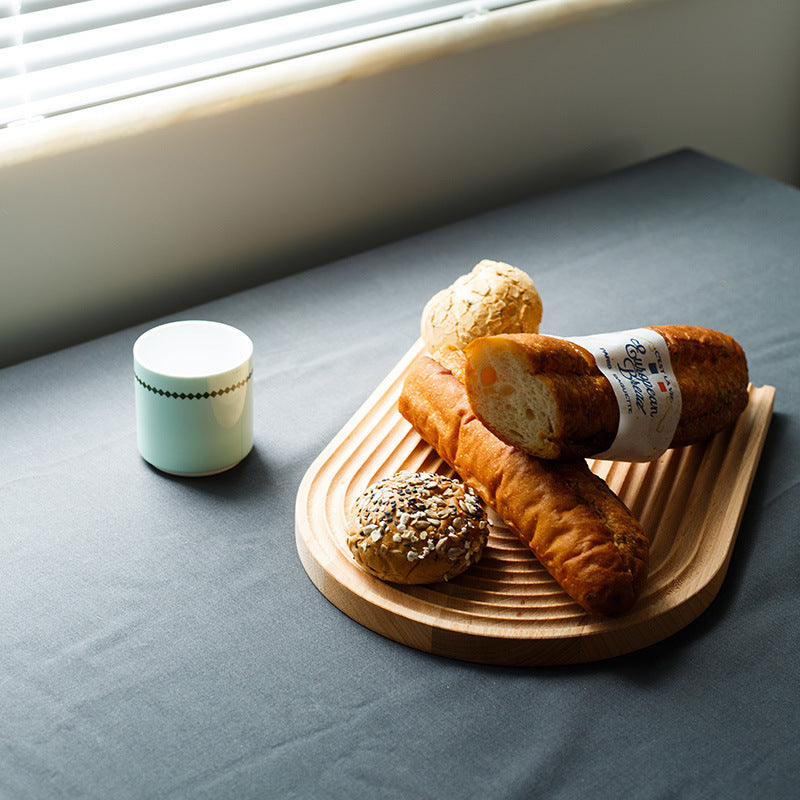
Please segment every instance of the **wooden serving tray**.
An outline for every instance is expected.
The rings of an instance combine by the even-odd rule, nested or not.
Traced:
[[[567,596],[524,545],[492,514],[490,535],[482,560],[451,582],[422,586],[402,586],[376,580],[355,563],[345,543],[345,512],[368,485],[401,469],[453,473],[398,413],[395,406],[409,365],[423,348],[419,340],[312,464],[301,483],[296,500],[296,544],[301,561],[312,582],[328,600],[358,623],[402,644],[439,655],[479,663],[507,665],[551,665],[595,661],[631,652],[664,639],[696,619],[713,600],[723,581],[771,419],[775,387],[749,388],[749,403],[734,428],[701,445],[672,450],[650,463],[589,461],[590,468],[604,479],[639,519],[651,542],[649,579],[644,592],[632,612],[611,621],[591,616]]]

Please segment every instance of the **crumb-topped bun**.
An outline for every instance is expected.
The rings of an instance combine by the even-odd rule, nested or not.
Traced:
[[[407,584],[433,583],[448,580],[458,575],[481,558],[489,529],[484,506],[474,491],[459,480],[430,473],[399,472],[374,484],[358,497],[348,515],[347,526],[347,544],[357,562],[373,575],[383,580]]]
[[[502,333],[538,333],[542,317],[542,302],[531,277],[523,271],[506,263],[482,259],[471,272],[458,278],[453,284],[434,295],[424,307],[421,322],[421,336],[430,354],[447,345],[463,348],[475,338]]]

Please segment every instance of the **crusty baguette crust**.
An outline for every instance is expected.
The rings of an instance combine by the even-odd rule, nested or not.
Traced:
[[[593,355],[578,344],[559,338],[535,334],[507,334],[474,340],[465,350],[467,358],[465,381],[472,408],[484,424],[501,439],[539,457],[558,459],[586,457],[608,450],[614,440],[619,423],[619,407],[611,384],[598,368]],[[748,368],[744,351],[733,338],[723,333],[695,325],[648,326],[663,337],[669,351],[672,368],[681,391],[681,414],[670,447],[679,447],[703,441],[733,424],[748,403]],[[491,389],[480,380],[487,366],[496,366],[504,359],[513,358],[548,391],[557,410],[552,428],[522,437],[505,427],[497,412]]]
[[[747,406],[749,377],[746,356],[741,346],[729,335],[702,327],[682,325],[650,326],[664,338],[669,350],[674,373],[681,389],[682,411],[671,446],[676,447],[701,442],[733,424]]]
[[[586,610],[596,615],[613,616],[630,610],[641,591],[647,576],[649,542],[636,519],[601,479],[593,474],[583,460],[564,462],[539,460],[501,442],[473,415],[464,387],[451,371],[427,356],[421,356],[413,363],[402,390],[398,406],[400,413],[412,424],[421,436],[496,513],[532,552],[566,592]]]

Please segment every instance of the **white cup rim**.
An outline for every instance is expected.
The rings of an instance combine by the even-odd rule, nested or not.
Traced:
[[[251,361],[253,353],[253,342],[247,335],[237,328],[226,324],[207,320],[192,319],[166,323],[150,329],[138,337],[132,349],[135,364],[151,378],[165,378],[171,382],[189,383],[193,381],[217,378],[237,372]]]

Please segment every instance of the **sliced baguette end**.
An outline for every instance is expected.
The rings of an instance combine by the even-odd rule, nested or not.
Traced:
[[[467,393],[473,413],[494,434],[505,442],[531,455],[544,458],[559,458],[560,449],[554,438],[560,423],[560,413],[556,399],[546,381],[525,368],[525,359],[518,350],[519,346],[510,338],[486,337],[474,346],[468,344],[465,377]]]

